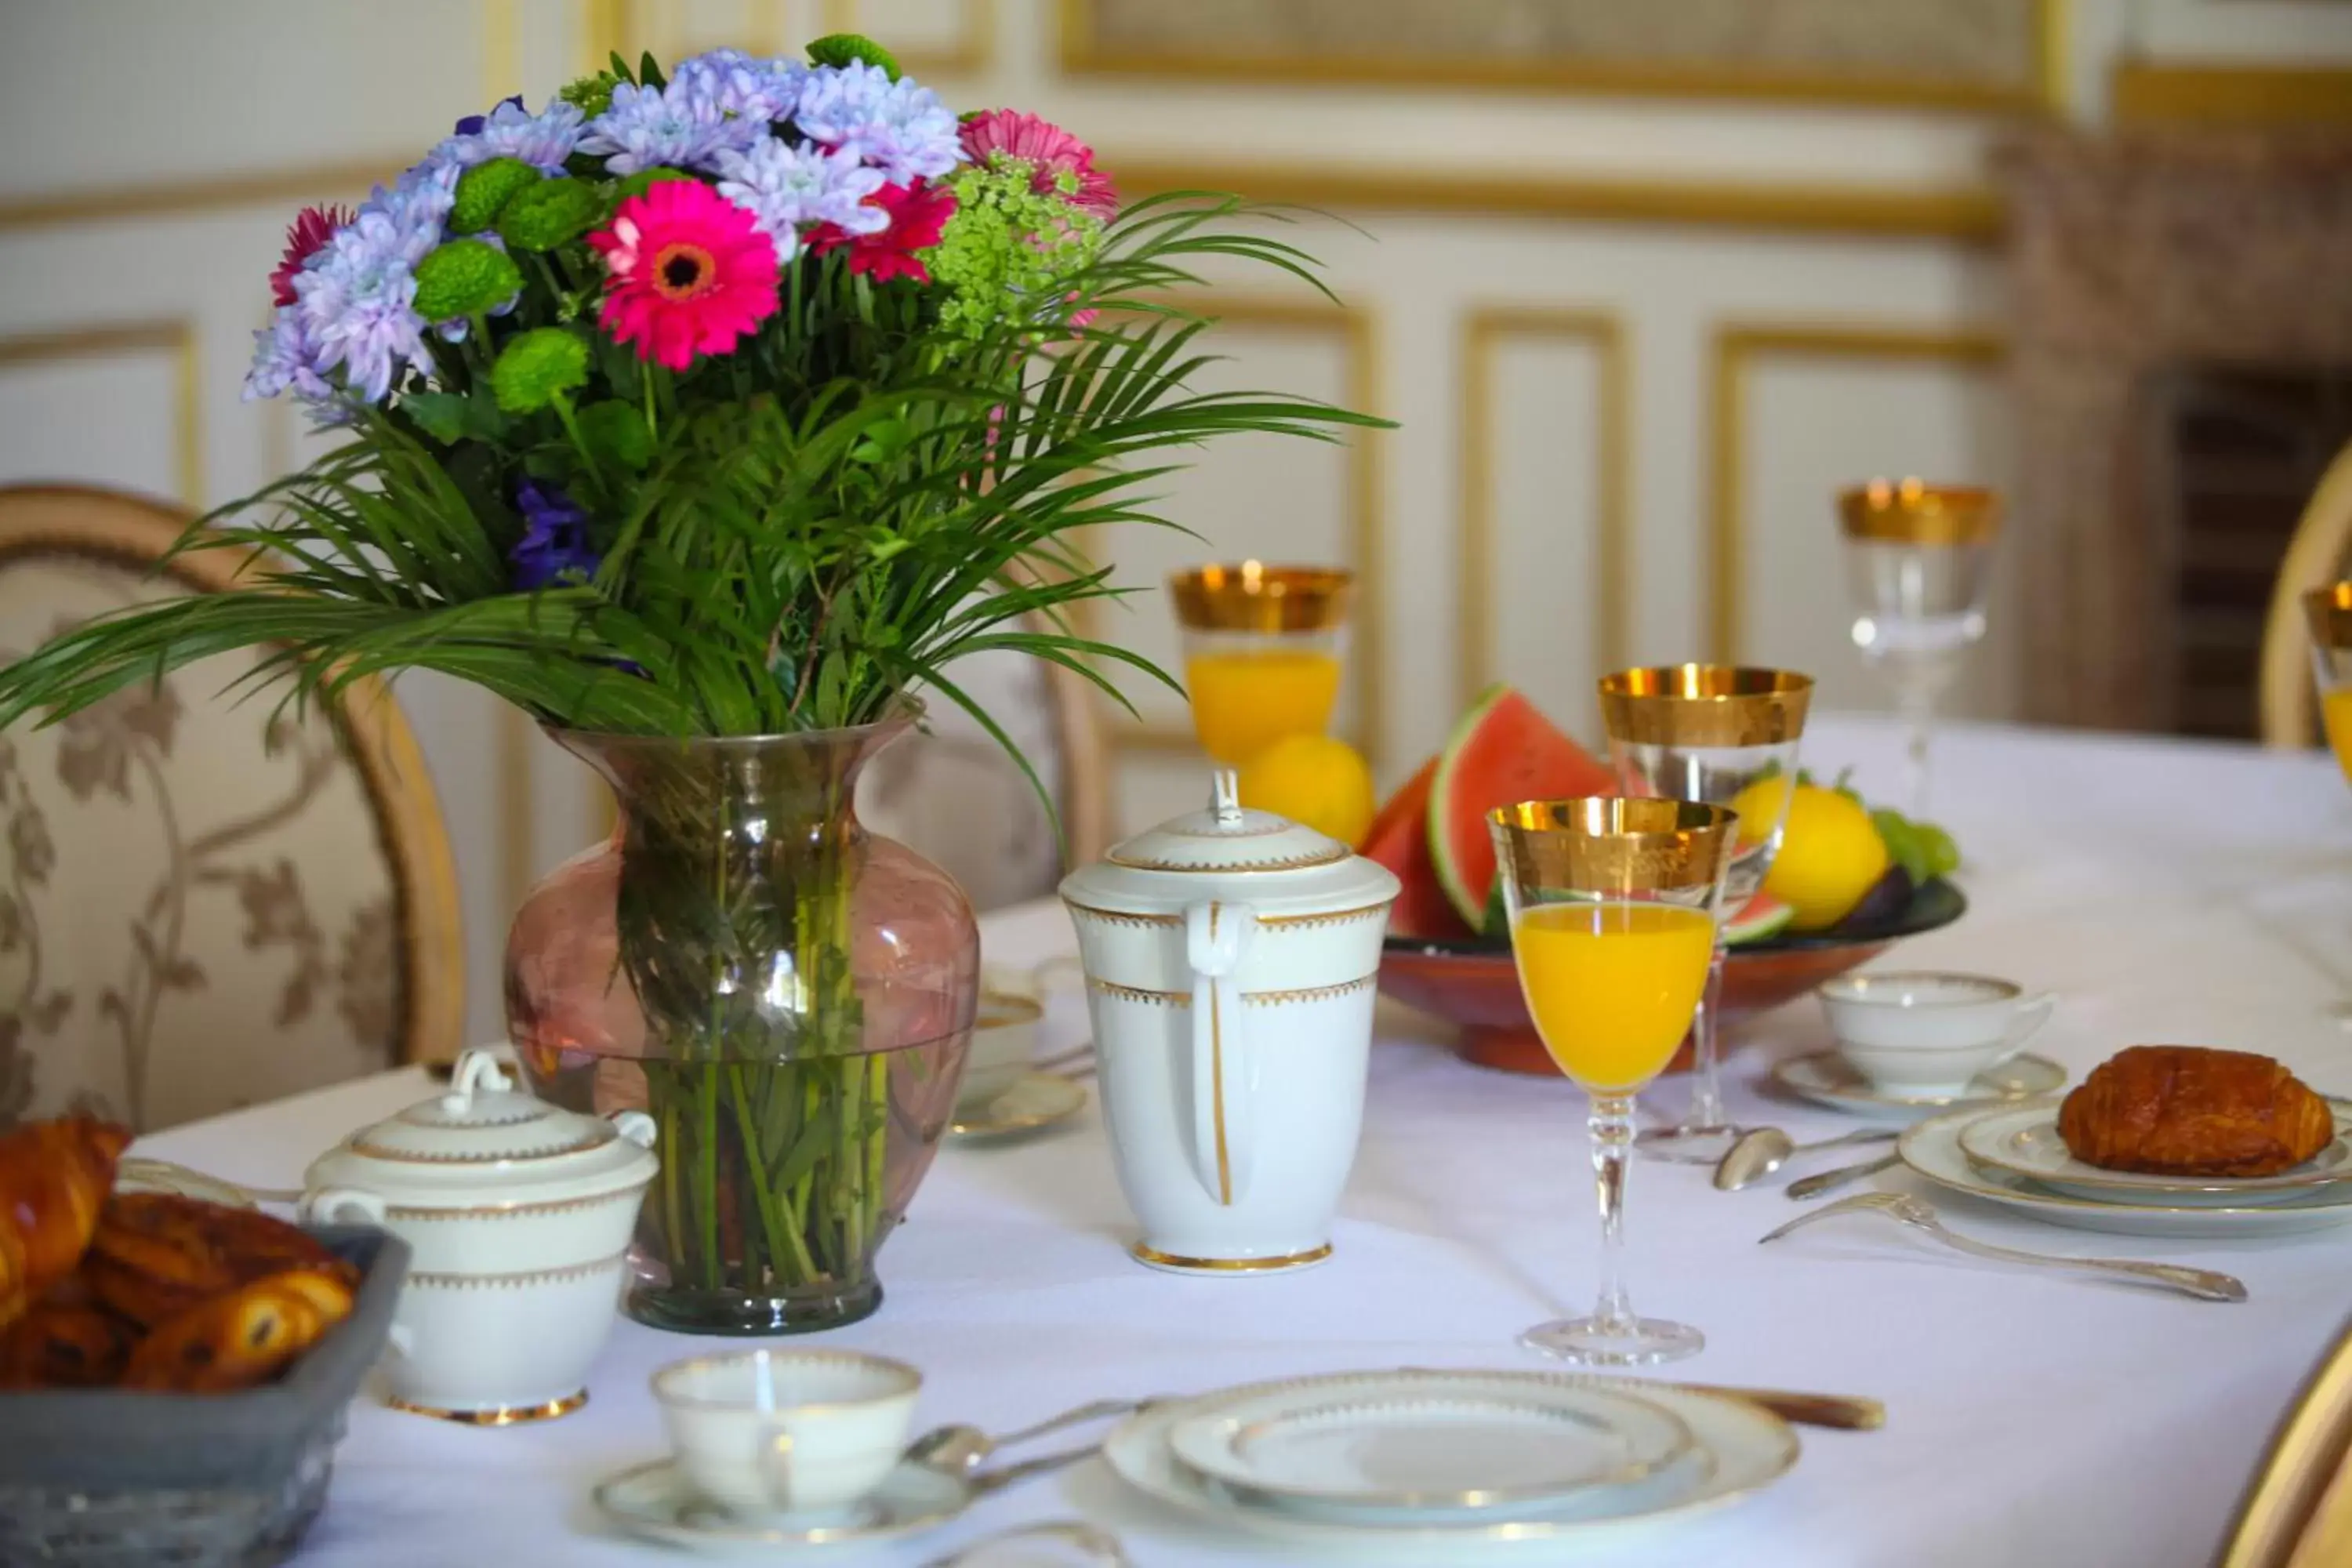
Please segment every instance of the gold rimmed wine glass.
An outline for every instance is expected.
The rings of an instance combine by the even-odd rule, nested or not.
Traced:
[[[1539,1324],[1519,1337],[1526,1347],[1583,1365],[1625,1366],[1680,1359],[1703,1348],[1704,1336],[1692,1326],[1635,1316],[1622,1275],[1623,1203],[1638,1093],[1665,1067],[1687,1031],[1706,984],[1735,836],[1735,814],[1722,807],[1669,799],[1606,797],[1516,804],[1488,815],[1516,966],[1530,1016],[1551,1058],[1589,1097],[1588,1122],[1601,1227],[1601,1283],[1591,1315]]]
[[[1963,657],[1986,633],[1985,607],[2000,513],[2000,497],[1984,487],[1931,485],[1910,478],[1895,483],[1879,479],[1844,491],[1839,500],[1853,615],[1850,636],[1864,658],[1888,684],[1907,727],[1906,810],[1923,818],[1927,811],[1930,743],[1937,705],[1957,677]]]
[[[1741,816],[1725,890],[1727,909],[1738,910],[1759,889],[1781,841],[1791,790],[1748,791],[1761,781],[1793,773],[1814,681],[1804,674],[1766,668],[1703,664],[1621,669],[1600,679],[1599,696],[1612,759],[1629,794],[1740,808]],[[1724,952],[1719,943],[1713,952],[1696,1027],[1691,1100],[1680,1124],[1643,1133],[1643,1149],[1663,1157],[1708,1163],[1719,1159],[1738,1132],[1725,1111],[1719,1079],[1721,992]]]
[[[2303,601],[2312,644],[2315,671],[2325,733],[2348,784],[2352,782],[2352,582],[2343,582],[2305,594]]]
[[[1296,733],[1324,733],[1335,710],[1346,653],[1355,578],[1344,568],[1244,563],[1206,565],[1171,574],[1168,585],[1181,627],[1186,681],[1196,734],[1210,758],[1237,767],[1276,742]]]

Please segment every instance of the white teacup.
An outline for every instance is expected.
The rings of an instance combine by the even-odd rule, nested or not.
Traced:
[[[2013,983],[1989,977],[1943,972],[1851,973],[1825,984],[1819,991],[1841,1055],[1884,1093],[1919,1099],[1956,1097],[1966,1093],[1974,1078],[2014,1056],[2049,1017],[2057,998],[2047,993],[2028,996]]]
[[[897,1361],[854,1352],[761,1350],[688,1359],[661,1368],[652,1380],[681,1472],[695,1491],[730,1513],[750,1517],[829,1512],[846,1508],[877,1489],[898,1463],[908,1441],[922,1376],[915,1368]]]
[[[1034,997],[985,988],[980,996],[957,1103],[958,1112],[975,1112],[985,1108],[1019,1081],[1035,1057],[1044,1009]]]

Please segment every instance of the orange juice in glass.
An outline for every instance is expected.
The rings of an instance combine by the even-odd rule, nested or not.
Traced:
[[[2326,736],[2348,782],[2352,782],[2352,580],[2305,594],[2304,597]]]
[[[1219,763],[1238,766],[1276,742],[1296,733],[1324,733],[1336,706],[1346,650],[1347,619],[1353,584],[1351,573],[1331,568],[1269,565],[1250,561],[1196,568],[1171,575],[1169,585],[1183,636],[1185,677],[1196,733],[1205,752]]]
[[[1556,1064],[1585,1089],[1602,1233],[1601,1286],[1591,1315],[1540,1324],[1521,1335],[1522,1346],[1587,1366],[1628,1366],[1675,1360],[1702,1349],[1705,1339],[1695,1327],[1635,1316],[1621,1277],[1622,1201],[1633,1150],[1636,1093],[1664,1069],[1691,1023],[1709,975],[1726,873],[1734,849],[1737,816],[1726,807],[1659,797],[1611,797],[1528,802],[1495,809],[1488,816],[1517,974],[1534,1024]]]

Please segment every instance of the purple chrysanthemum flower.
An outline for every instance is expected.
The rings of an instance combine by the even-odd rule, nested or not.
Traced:
[[[484,130],[486,120],[486,115],[476,114],[462,117],[454,123],[453,134],[463,136],[478,134]],[[512,106],[518,110],[523,109],[523,100],[520,94],[513,94],[501,100],[498,107]]]
[[[716,159],[719,194],[751,213],[759,227],[772,240],[780,263],[789,263],[799,252],[803,227],[820,223],[831,223],[854,235],[873,234],[889,226],[889,213],[865,201],[886,183],[882,172],[866,167],[856,154],[845,151],[832,153],[813,143],[792,144],[769,137],[746,152],[722,152]]]
[[[728,112],[720,104],[719,86],[709,74],[696,74],[657,89],[620,83],[614,87],[611,107],[587,125],[577,150],[604,156],[609,172],[625,175],[655,167],[705,168],[720,151],[746,149],[769,136],[768,121]]]
[[[366,403],[381,403],[402,365],[425,374],[432,364],[425,341],[425,323],[414,309],[414,266],[442,241],[458,174],[457,165],[427,163],[411,169],[389,190],[378,187],[350,224],[341,226],[292,279],[299,335],[287,340],[316,374],[341,365],[345,389]]]
[[[310,329],[308,317],[293,304],[277,309],[270,326],[255,333],[256,350],[242,395],[246,401],[274,397],[289,389],[305,401],[324,402],[333,397],[336,390],[322,376],[327,363]]]
[[[525,533],[509,551],[512,585],[519,592],[533,591],[569,580],[583,582],[593,576],[602,561],[588,536],[589,514],[557,486],[524,479],[518,485],[517,504],[526,522]]]
[[[856,153],[862,161],[884,172],[888,183],[898,185],[945,174],[963,160],[957,119],[934,92],[904,77],[894,82],[885,69],[860,62],[839,68],[819,67],[809,71],[793,119],[801,132],[830,147]]]
[[[519,96],[505,100],[486,116],[471,116],[458,121],[458,132],[437,145],[425,161],[427,166],[447,164],[462,171],[495,158],[510,157],[551,174],[559,173],[583,139],[583,112],[575,105],[556,100],[536,115],[526,111]]]
[[[680,61],[671,73],[670,83],[698,101],[708,101],[720,112],[762,123],[787,119],[796,108],[809,68],[795,60],[755,57],[738,49],[720,48]]]

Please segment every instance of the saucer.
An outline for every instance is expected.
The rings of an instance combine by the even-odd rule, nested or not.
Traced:
[[[1064,1121],[1080,1112],[1087,1103],[1087,1089],[1067,1077],[1031,1070],[982,1107],[959,1108],[948,1130],[951,1136],[971,1140],[987,1140],[1031,1131]]]
[[[730,1516],[700,1500],[691,1489],[671,1458],[662,1458],[612,1475],[593,1488],[593,1500],[610,1521],[633,1535],[707,1554],[733,1553],[755,1549],[767,1553],[847,1550],[918,1532],[950,1520],[962,1512],[973,1495],[966,1480],[920,1464],[902,1460],[874,1492],[853,1507],[796,1520],[786,1514],[750,1521]]]
[[[1906,1120],[1959,1105],[2020,1100],[2052,1092],[2065,1084],[2066,1072],[2056,1062],[2024,1052],[1977,1077],[1966,1096],[1909,1097],[1881,1090],[1833,1048],[1775,1061],[1769,1077],[1782,1089],[1805,1100],[1879,1120]]]
[[[2217,1205],[2273,1203],[2352,1183],[2351,1117],[2336,1110],[2336,1136],[2313,1158],[2286,1171],[2265,1176],[2189,1176],[2110,1170],[2074,1158],[2057,1129],[2059,1102],[2048,1100],[1996,1110],[1971,1121],[1959,1131],[1960,1145],[1974,1165],[2029,1180],[2064,1195],[2098,1201]],[[2352,1201],[2346,1191],[2338,1190],[2336,1201]]]

